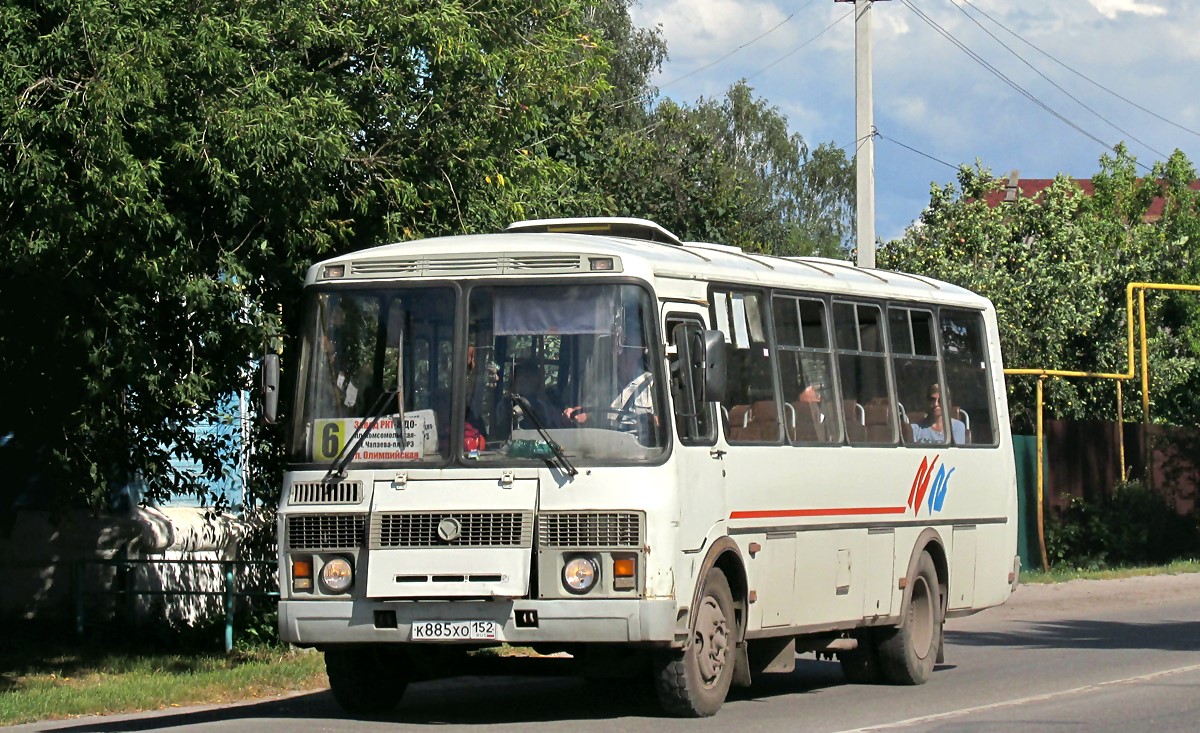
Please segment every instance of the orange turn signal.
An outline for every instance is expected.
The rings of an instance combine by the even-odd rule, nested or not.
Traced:
[[[312,565],[309,560],[305,560],[295,559],[292,564],[292,577],[294,590],[311,590],[313,586]]]
[[[626,558],[622,559],[614,559],[613,564],[613,571],[614,577],[634,577],[636,572],[635,567],[635,560],[632,558]]]

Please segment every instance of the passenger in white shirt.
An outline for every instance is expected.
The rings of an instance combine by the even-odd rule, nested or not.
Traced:
[[[934,383],[929,389],[929,411],[925,420],[913,425],[913,442],[939,443],[943,444],[947,442],[945,434],[945,419],[939,384]],[[966,428],[964,422],[956,418],[950,418],[951,434],[954,444],[963,445],[967,443]]]

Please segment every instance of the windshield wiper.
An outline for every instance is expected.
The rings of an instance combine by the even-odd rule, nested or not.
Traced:
[[[360,422],[347,440],[338,454],[333,460],[329,469],[322,481],[327,483],[332,479],[341,479],[346,477],[346,468],[362,444],[374,428],[390,403],[398,395],[398,391],[384,391],[372,407],[369,419],[365,422]],[[399,415],[398,432],[399,447],[402,452],[406,448],[403,421],[403,414]]]
[[[528,416],[539,434],[547,444],[555,458],[558,467],[565,474],[573,477],[578,473],[577,469],[569,462],[561,448],[551,437],[541,420],[532,407],[528,399],[516,393],[511,393],[511,398],[514,403],[519,406],[524,414]]]

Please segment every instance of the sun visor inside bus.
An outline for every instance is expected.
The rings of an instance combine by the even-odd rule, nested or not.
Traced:
[[[538,295],[509,293],[497,294],[494,307],[494,332],[498,335],[555,334],[605,334],[614,332],[614,313],[618,310],[616,289],[591,287],[586,289],[569,289],[554,293],[552,298],[543,293]]]

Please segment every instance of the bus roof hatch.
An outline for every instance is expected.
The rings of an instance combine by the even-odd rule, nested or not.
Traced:
[[[678,245],[682,245],[681,240],[663,227],[647,219],[624,217],[585,217],[577,218],[546,219],[521,221],[510,224],[504,231],[508,233],[569,233],[621,237]]]

